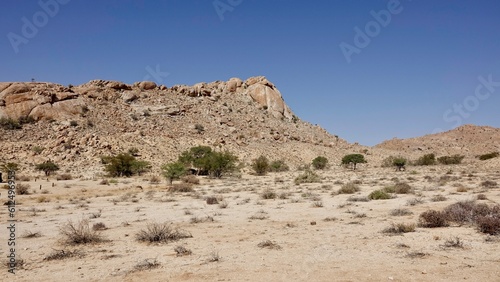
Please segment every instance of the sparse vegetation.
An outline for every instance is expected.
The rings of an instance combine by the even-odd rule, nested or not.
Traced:
[[[303,183],[313,183],[320,182],[321,180],[320,176],[314,172],[310,170],[307,170],[305,171],[294,179],[294,183],[297,185],[299,185]]]
[[[382,233],[391,234],[399,234],[403,233],[414,232],[415,230],[415,224],[411,223],[412,224],[399,223],[395,224],[394,222],[390,227],[385,228],[382,232]]]
[[[447,219],[447,217],[445,213],[434,210],[429,210],[420,214],[419,219],[419,226],[424,227],[430,228],[443,227],[448,226]]]
[[[255,159],[253,160],[251,166],[254,171],[255,171],[256,175],[260,175],[260,176],[264,175],[269,171],[269,167],[270,167],[268,159],[264,156],[262,155]]]
[[[154,243],[165,243],[170,241],[174,241],[186,238],[190,238],[193,236],[189,233],[178,229],[174,229],[169,223],[150,223],[146,226],[146,230],[139,231],[136,235],[136,240],[143,242]]]
[[[376,200],[381,200],[390,199],[392,198],[390,194],[389,194],[383,190],[374,190],[376,191],[372,191],[368,196],[369,199]]]
[[[60,228],[60,233],[63,235],[65,244],[73,245],[84,244],[99,243],[105,241],[99,232],[91,229],[88,220],[82,220],[77,223],[73,223],[72,221],[69,221],[64,225]]]
[[[360,191],[361,190],[359,186],[356,184],[352,182],[350,182],[343,185],[342,186],[338,191],[339,194],[353,194]]]
[[[101,162],[105,165],[105,170],[109,176],[114,177],[129,177],[135,174],[141,175],[143,173],[149,170],[151,166],[149,162],[138,160],[132,155],[128,153],[121,153],[115,156],[106,156],[101,158]]]
[[[72,250],[56,250],[43,258],[44,261],[61,260],[74,257],[78,257],[80,258],[84,256],[84,255],[85,254],[78,250],[70,251]]]
[[[174,179],[175,180],[179,179],[187,173],[185,166],[180,162],[175,162],[173,163],[169,163],[162,166],[161,168],[163,172],[163,176],[168,180],[171,185]]]
[[[328,159],[327,158],[322,156],[319,156],[312,160],[312,166],[316,169],[325,169],[328,163]]]
[[[263,248],[278,250],[280,250],[283,248],[277,244],[269,240],[266,240],[261,242],[258,245],[258,247]]]
[[[22,125],[17,121],[11,118],[0,117],[0,128],[2,128],[6,130],[15,130],[22,129]]]
[[[414,162],[414,165],[421,166],[435,165],[436,163],[436,158],[434,153],[430,153],[432,154],[426,154],[421,157]]]
[[[460,164],[464,158],[466,156],[456,154],[455,155],[449,156],[442,156],[437,159],[438,162],[445,165],[458,164]]]
[[[479,160],[487,160],[498,157],[499,155],[499,153],[497,152],[492,152],[490,153],[489,153],[478,156]]]
[[[289,166],[284,162],[286,161],[280,160],[274,160],[276,161],[272,161],[269,166],[269,171],[272,172],[282,172],[287,171],[289,170]]]

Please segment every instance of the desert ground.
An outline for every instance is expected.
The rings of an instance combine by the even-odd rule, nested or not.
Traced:
[[[247,173],[221,179],[198,176],[200,182],[187,192],[173,192],[165,180],[151,175],[129,178],[105,178],[94,176],[75,176],[70,180],[57,180],[55,176],[30,175],[29,181],[17,181],[30,186],[29,195],[16,195],[16,255],[21,259],[14,274],[8,273],[4,262],[1,281],[460,281],[500,281],[500,236],[481,233],[473,224],[451,224],[446,227],[426,228],[419,225],[419,214],[430,209],[439,210],[460,201],[472,201],[492,206],[500,203],[500,187],[496,185],[484,187],[481,182],[500,182],[500,171],[465,164],[461,165],[408,167],[407,171],[397,172],[392,168],[374,168],[362,167],[356,171],[333,165],[326,170],[316,171],[322,182],[296,185],[293,180],[304,171],[295,170],[258,176]],[[137,235],[155,223],[164,224],[185,237],[154,243],[138,241]],[[71,223],[75,226],[88,223],[89,233],[95,232],[103,238],[100,242],[80,243],[69,242],[62,232]],[[391,193],[391,199],[370,200],[366,197],[373,191],[396,184],[407,183],[412,189],[405,194]],[[356,185],[361,189],[353,194],[337,193],[347,182]],[[396,224],[415,227],[413,232],[392,232],[390,227]],[[7,226],[7,209],[1,209],[2,225]],[[6,242],[1,249],[1,257],[6,261]],[[176,188],[191,187],[176,180]],[[2,228],[2,238],[7,238],[7,228]],[[1,190],[2,198],[6,201],[6,190]]]

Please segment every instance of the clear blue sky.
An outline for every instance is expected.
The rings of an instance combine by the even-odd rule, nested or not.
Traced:
[[[46,81],[64,84],[81,84],[93,79],[117,80],[130,83],[142,80],[146,77],[169,86],[176,84],[189,84],[263,75],[276,84],[290,107],[301,119],[317,124],[351,142],[372,145],[393,137],[406,138],[432,133],[436,128],[448,130],[458,125],[468,123],[500,127],[500,0],[417,1],[401,0],[398,5],[395,1],[355,0],[346,1],[324,0],[311,1],[285,0],[189,0],[166,1],[99,0],[48,0],[36,1],[2,0],[0,8],[0,81]],[[355,41],[356,27],[364,32],[368,28],[370,42]],[[340,46],[343,42],[357,49],[347,60]],[[479,75],[487,79],[494,81],[487,87],[480,85]],[[156,79],[150,74],[158,67],[163,74]],[[379,24],[370,12],[382,11]],[[50,3],[45,10],[40,3]]]

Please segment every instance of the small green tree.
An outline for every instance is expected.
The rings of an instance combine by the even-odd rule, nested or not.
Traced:
[[[179,162],[175,162],[171,163],[165,164],[160,168],[163,170],[163,176],[168,180],[171,185],[173,181],[173,180],[180,179],[180,177],[185,175],[187,171],[186,168],[183,163]]]
[[[312,160],[312,164],[315,169],[322,169],[326,168],[327,164],[328,164],[328,160],[327,158],[322,156],[319,156]]]
[[[365,163],[367,162],[362,154],[348,154],[350,155],[346,155],[342,158],[341,163],[344,165],[348,165],[352,164],[353,171],[354,170],[356,170],[356,167],[358,163]]]
[[[210,153],[207,157],[206,167],[212,177],[221,178],[224,174],[232,172],[236,170],[236,163],[238,159],[235,155],[227,151],[223,152],[214,152]]]
[[[268,172],[269,168],[269,163],[268,158],[262,155],[255,159],[254,159],[251,165],[252,169],[256,172],[257,175],[264,175]]]
[[[401,157],[396,157],[395,159],[394,157],[392,164],[396,167],[398,171],[401,171],[405,169],[405,164],[406,166],[407,160],[405,158]]]
[[[120,177],[124,176],[128,177],[134,175],[134,164],[136,161],[135,157],[127,153],[121,153],[116,156],[101,157],[102,162],[105,164],[105,171],[111,176],[116,177]]]
[[[182,163],[186,166],[195,168],[198,175],[202,171],[207,171],[208,169],[209,163],[208,163],[210,155],[212,154],[212,149],[208,146],[197,146],[189,149],[189,150],[182,152],[178,159],[178,161]]]
[[[36,165],[36,169],[44,172],[46,176],[49,176],[51,173],[56,171],[59,170],[59,166],[53,162],[49,160],[42,163]]]

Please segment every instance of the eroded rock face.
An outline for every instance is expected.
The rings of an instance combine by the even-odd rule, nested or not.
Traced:
[[[24,117],[32,117],[37,120],[42,119],[53,119],[70,116],[81,112],[84,104],[78,94],[74,93],[69,89],[61,85],[48,83],[29,83],[15,82],[13,83],[2,83],[0,86],[1,91],[0,94],[0,116],[16,119]]]

